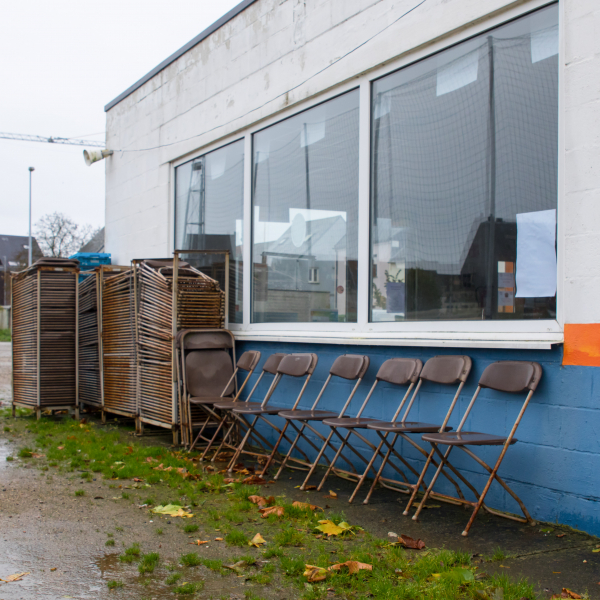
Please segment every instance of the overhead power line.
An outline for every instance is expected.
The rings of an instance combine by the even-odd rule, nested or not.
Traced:
[[[0,132],[0,139],[6,139],[18,141],[26,141],[37,142],[52,143],[66,145],[87,146],[105,148],[105,142],[95,141],[90,141],[81,139],[54,137],[48,137],[33,135],[22,134],[4,133]]]

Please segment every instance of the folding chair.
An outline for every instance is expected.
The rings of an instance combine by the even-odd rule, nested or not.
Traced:
[[[199,405],[209,414],[202,428],[188,450],[191,452],[195,446],[209,421],[211,416],[215,418],[219,425],[217,432],[219,431],[223,423],[223,419],[221,415],[215,411],[215,404],[221,402],[221,406],[223,397],[230,388],[240,370],[246,372],[246,376],[241,386],[239,386],[235,395],[228,403],[232,404],[236,402],[253,373],[260,359],[261,355],[260,351],[245,351],[236,364],[235,369],[223,389],[219,397],[207,396],[202,396],[188,397],[188,405]],[[216,437],[216,433],[209,441],[201,457],[202,460],[206,454],[210,449]],[[206,377],[206,370],[213,366],[209,361],[205,361],[202,365],[203,369],[202,375]],[[190,430],[189,437],[191,440],[192,435],[191,422],[191,411],[190,414]],[[211,390],[200,387],[200,390],[204,392],[210,392]],[[186,366],[186,373],[189,373],[190,368]],[[186,361],[191,357],[188,354]]]
[[[175,340],[179,355],[178,366],[180,370],[180,403],[181,425],[187,443],[191,443],[193,428],[200,428],[199,435],[194,442],[194,446],[201,439],[206,442],[210,440],[202,434],[209,425],[218,423],[220,417],[212,409],[212,404],[224,396],[233,396],[237,391],[237,383],[234,376],[235,348],[235,341],[230,331],[221,329],[188,329],[179,332]]]
[[[376,431],[381,441],[365,472],[364,478],[384,446],[388,449],[382,460],[379,470],[363,503],[368,503],[385,467],[389,460],[398,437],[405,440],[437,467],[436,463],[432,459],[433,449],[429,454],[407,434],[444,432],[452,429],[447,425],[472,367],[472,360],[467,356],[434,356],[427,361],[420,374],[418,384],[408,405],[400,421],[385,422],[377,421],[367,424],[367,429]],[[406,421],[424,381],[442,385],[453,386],[458,384],[458,388],[455,393],[445,417],[441,425],[422,422]],[[448,480],[455,486],[459,497],[463,498],[461,489],[457,483],[447,472],[443,471]],[[417,491],[422,482],[417,485],[409,485],[403,484],[403,487],[413,488],[413,495]],[[385,486],[393,490],[393,484]],[[421,400],[419,404],[424,405],[425,400]],[[387,439],[391,434],[392,440]]]
[[[231,414],[247,428],[246,433],[229,464],[228,473],[232,471],[242,453],[257,454],[245,451],[245,446],[250,436],[256,434],[266,443],[265,450],[274,447],[256,430],[256,426],[260,419],[280,435],[282,431],[271,421],[266,416],[271,415],[276,415],[286,408],[269,405],[270,400],[282,377],[287,376],[298,378],[306,378],[299,394],[291,409],[296,408],[302,397],[311,378],[318,361],[317,354],[291,354],[284,357],[279,364],[276,375],[262,403],[245,402],[240,406],[231,409]],[[305,453],[300,449],[301,454],[310,462]],[[284,438],[291,444],[291,440],[284,434]]]
[[[308,422],[313,421],[322,421],[327,418],[342,417],[353,397],[369,367],[370,361],[367,356],[349,355],[342,355],[335,360],[330,370],[327,378],[322,388],[310,410],[303,410],[295,409],[283,411],[277,414],[287,421],[262,471],[261,476],[265,474],[272,461],[287,429],[290,424],[297,434],[295,439],[283,460],[278,471],[273,479],[277,480],[288,461],[295,460],[291,455],[300,439],[304,438],[307,443],[316,450],[320,458],[320,448],[315,445],[311,439],[304,435],[304,431],[306,427],[325,443],[327,439]],[[330,411],[317,410],[317,406],[330,382],[333,376],[356,382],[339,415]],[[311,463],[309,468],[314,469],[315,463]],[[301,427],[296,426],[296,422],[302,423]]]
[[[532,396],[541,378],[542,368],[538,363],[521,361],[502,361],[491,364],[484,370],[476,390],[455,432],[428,434],[421,436],[423,440],[430,443],[434,451],[440,459],[440,463],[412,519],[417,520],[433,488],[442,469],[448,466],[454,473],[458,473],[448,460],[451,450],[456,447],[463,451],[487,471],[490,475],[480,495],[472,485],[468,485],[478,501],[474,502],[463,499],[451,498],[465,505],[473,506],[473,511],[462,535],[467,536],[470,528],[481,506],[489,513],[524,523],[535,524],[522,501],[498,474],[499,468],[510,445],[516,443],[515,433]],[[508,436],[462,431],[465,423],[482,388],[486,388],[513,394],[527,391],[526,397]],[[494,479],[498,482],[518,503],[525,518],[507,514],[490,508],[484,504],[484,500]],[[502,451],[493,468],[488,465],[466,446],[502,446]],[[425,464],[419,480],[423,480],[429,463]],[[414,492],[404,513],[407,513],[414,499]],[[439,449],[440,445],[448,447],[443,455]]]
[[[409,359],[397,358],[385,361],[378,371],[375,381],[355,418],[350,418],[345,416],[329,419],[323,421],[331,430],[312,468],[300,489],[304,489],[316,465],[329,447],[336,453],[330,462],[325,474],[317,489],[320,491],[346,446],[361,460],[368,465],[370,461],[363,456],[356,448],[349,443],[350,436],[354,435],[374,452],[377,448],[357,430],[366,429],[368,424],[378,419],[365,418],[361,416],[380,381],[399,386],[408,386],[405,393],[393,418],[395,419],[400,412],[416,383],[423,364],[419,359]],[[361,483],[362,477],[351,472],[336,468],[335,471],[354,477]],[[340,445],[337,451],[331,443],[334,434],[340,441]],[[405,473],[394,465],[393,468],[406,480]],[[347,433],[344,438],[338,429],[348,429]],[[352,467],[351,462],[345,461]],[[355,494],[352,495],[351,502]]]
[[[240,393],[232,400],[220,400],[214,404],[214,408],[224,414],[210,444],[212,444],[223,427],[228,423],[229,426],[222,438],[219,446],[212,457],[211,462],[214,462],[221,450],[224,446],[232,450],[236,451],[239,444],[233,445],[233,442],[228,441],[234,432],[236,425],[240,425],[244,426],[245,421],[236,419],[231,415],[231,410],[239,405],[240,402],[250,402],[257,387],[266,373],[276,376],[278,367],[282,359],[287,355],[283,353],[274,353],[268,357],[258,378],[248,396],[244,401],[239,400]],[[261,436],[257,431],[254,438],[256,441],[256,436]],[[201,457],[202,460],[206,454],[206,450]],[[268,444],[265,439],[264,443]]]

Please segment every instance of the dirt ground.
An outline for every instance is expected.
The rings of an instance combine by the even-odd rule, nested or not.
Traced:
[[[128,490],[130,499],[116,499],[123,493],[99,476],[90,481],[80,479],[81,475],[39,469],[34,460],[5,460],[31,441],[31,433],[5,433],[0,427],[0,579],[14,573],[29,572],[21,581],[0,584],[0,600],[59,599],[106,599],[159,600],[176,598],[165,582],[169,565],[175,565],[182,554],[196,550],[202,557],[220,559],[233,563],[243,555],[253,554],[261,562],[262,552],[253,549],[233,548],[214,540],[221,532],[201,524],[200,532],[189,535],[183,532],[181,519],[158,517],[140,507],[144,490]],[[490,557],[499,547],[512,557],[483,565],[487,573],[502,573],[513,579],[526,577],[535,584],[542,599],[561,592],[564,587],[600,600],[600,553],[592,551],[600,544],[600,539],[552,524],[550,533],[543,524],[532,527],[484,514],[479,517],[468,538],[459,535],[468,517],[461,508],[445,505],[426,511],[419,523],[402,516],[403,496],[380,489],[369,505],[346,503],[354,484],[332,477],[330,488],[337,491],[338,499],[325,500],[323,492],[300,492],[297,487],[304,477],[301,473],[289,471],[279,482],[264,487],[264,494],[284,494],[291,499],[323,505],[327,502],[346,514],[347,520],[382,538],[390,531],[425,540],[429,547],[444,547]],[[276,575],[266,588],[250,580],[249,574],[222,575],[200,566],[183,572],[183,581],[205,580],[204,590],[192,597],[234,600],[254,597],[282,600],[299,598],[301,593]],[[140,577],[136,564],[125,564],[118,560],[119,553],[134,542],[139,542],[143,552],[160,552],[161,564],[153,575]],[[0,344],[0,393],[7,405],[6,382],[10,383],[6,370],[10,368],[9,344]],[[170,445],[169,436],[152,437],[148,443]],[[109,590],[106,583],[113,580],[123,581],[124,588]],[[190,545],[194,538],[211,541],[199,547]],[[75,497],[75,490],[85,490],[85,496]],[[115,539],[115,546],[106,546],[107,539]],[[12,422],[9,418],[0,423],[3,427]]]

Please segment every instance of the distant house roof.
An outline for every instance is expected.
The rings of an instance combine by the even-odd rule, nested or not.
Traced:
[[[105,230],[103,226],[94,236],[94,237],[79,249],[79,252],[100,253],[104,252],[105,238]]]
[[[258,0],[244,0],[237,5],[193,39],[166,59],[109,103],[105,107],[105,113],[142,86],[160,72],[175,61],[192,48],[201,42],[252,4]]]
[[[5,261],[8,265],[8,270],[15,270],[21,268],[27,263],[28,249],[28,236],[22,236],[4,235],[0,234],[0,261],[3,271],[5,267]],[[36,239],[32,237],[33,255],[33,259],[35,260],[43,256]]]

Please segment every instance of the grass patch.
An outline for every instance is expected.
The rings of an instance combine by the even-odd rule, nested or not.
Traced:
[[[114,547],[115,545],[115,540],[113,539],[109,539],[105,542],[105,546]]]
[[[494,550],[494,551],[491,557],[490,558],[491,561],[501,561],[506,559],[507,558],[507,554],[499,547]]]
[[[18,454],[17,454],[19,458],[31,458],[32,456],[33,450],[27,447],[26,447],[19,449]]]
[[[165,581],[166,585],[173,585],[182,578],[182,574],[178,573],[173,573],[167,577]]]
[[[77,490],[74,493],[75,496],[80,497],[85,495],[85,491],[81,489]]]
[[[121,581],[114,580],[107,582],[107,587],[110,589],[115,589],[124,587],[124,583]]]
[[[202,561],[198,554],[193,552],[185,554],[180,557],[180,563],[184,566],[189,567],[193,567],[202,564]]]
[[[460,600],[503,597],[507,600],[537,597],[528,582],[511,582],[506,576],[476,577],[485,568],[472,563],[470,555],[431,548],[418,552],[389,546],[387,539],[377,539],[362,530],[338,540],[319,538],[314,527],[318,519],[346,520],[342,514],[334,514],[329,510],[314,512],[293,507],[289,498],[277,497],[276,504],[285,508],[284,517],[261,519],[257,506],[248,501],[249,496],[265,494],[261,488],[235,483],[224,486],[223,475],[207,474],[187,452],[162,446],[144,446],[129,435],[134,428],[111,422],[104,426],[92,420],[84,425],[65,416],[43,417],[39,422],[29,411],[16,421],[8,421],[10,410],[0,410],[6,419],[0,426],[7,425],[24,446],[18,456],[25,458],[32,448],[42,448],[48,461],[36,461],[37,467],[56,466],[59,477],[68,472],[72,482],[97,477],[123,497],[149,496],[145,504],[167,504],[167,498],[178,497],[177,505],[198,507],[192,510],[205,530],[213,526],[230,546],[243,546],[247,556],[227,558],[226,564],[245,561],[244,572],[253,583],[263,586],[278,584],[277,597],[300,597],[304,600],[326,600],[328,588],[334,588],[336,597],[351,600],[374,598],[386,600]],[[189,577],[179,566],[190,567],[202,564],[213,571],[235,577],[220,561],[204,559],[196,552],[180,556],[178,564],[165,564],[169,592],[194,595],[203,583],[182,583]],[[351,560],[372,564],[373,571],[362,571],[350,576],[347,570],[328,572],[326,580],[311,585],[303,574],[306,564],[326,567]],[[151,573],[160,562],[156,553],[142,555],[139,544],[134,544],[120,555],[122,562],[136,562],[141,573]],[[268,543],[260,549],[249,549],[246,542],[259,530]],[[134,477],[153,486],[152,490],[131,492],[126,488]],[[198,526],[172,519],[179,531],[191,534],[198,531]],[[490,559],[500,561],[508,556],[498,549]],[[155,517],[156,535],[162,535],[164,525]],[[258,567],[248,567],[258,558],[271,561]],[[154,579],[141,577],[137,580],[142,585]],[[106,543],[112,546],[113,536],[109,535]],[[181,469],[193,476],[183,478]],[[123,527],[114,527],[111,531],[122,532]],[[250,590],[246,597],[257,598]]]
[[[246,546],[249,540],[247,536],[241,531],[237,530],[233,530],[225,536],[225,541],[230,545],[242,547]]]
[[[174,594],[190,595],[202,590],[204,586],[204,582],[187,582],[173,589]]]
[[[138,571],[142,574],[149,573],[153,573],[155,568],[158,564],[160,557],[158,553],[152,552],[141,556],[140,564],[138,566]]]
[[[0,342],[11,342],[11,331],[8,329],[0,329]]]
[[[11,456],[7,456],[6,459],[6,461],[10,462],[14,461],[14,457]]]

